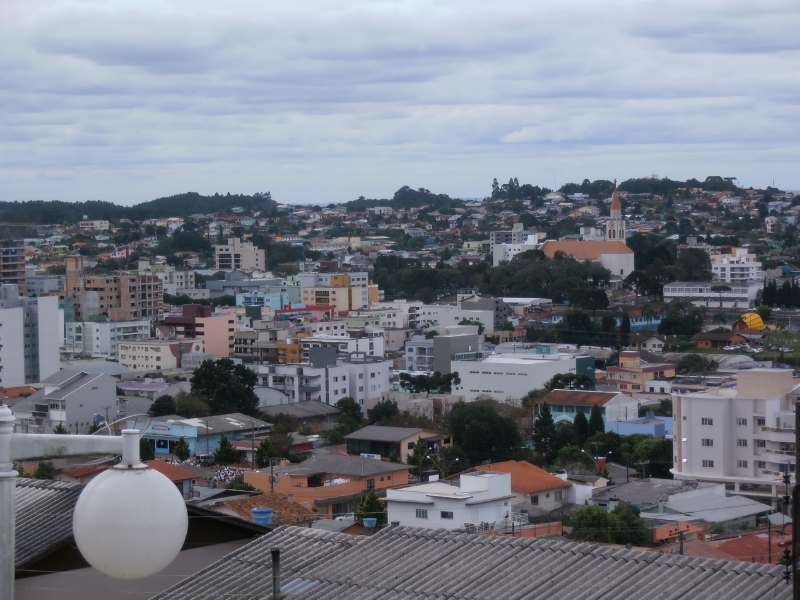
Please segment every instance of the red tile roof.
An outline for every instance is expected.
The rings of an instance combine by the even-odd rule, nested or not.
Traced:
[[[174,482],[195,479],[198,475],[192,470],[183,466],[156,460],[145,461],[148,466],[161,473]]]
[[[554,258],[559,251],[578,260],[598,260],[602,254],[633,254],[633,252],[624,242],[620,241],[586,240],[549,240],[544,243],[542,249],[543,253],[549,258]]]
[[[620,393],[618,392],[586,391],[578,390],[556,389],[549,392],[543,399],[544,403],[556,405],[575,406],[591,406],[595,405],[602,406]]]
[[[496,463],[477,466],[476,471],[489,472],[510,473],[512,490],[517,493],[524,494],[534,494],[546,491],[568,488],[571,484],[526,461],[510,460]]]

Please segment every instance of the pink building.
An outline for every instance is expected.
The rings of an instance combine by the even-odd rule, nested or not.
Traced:
[[[236,321],[235,310],[220,310],[208,316],[199,316],[195,317],[197,336],[203,339],[205,352],[216,358],[227,358],[232,354],[234,346],[234,337]]]

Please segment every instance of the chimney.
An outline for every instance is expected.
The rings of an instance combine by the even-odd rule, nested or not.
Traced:
[[[281,597],[280,590],[280,550],[276,548],[271,549],[272,569],[272,594],[273,600],[277,600]]]

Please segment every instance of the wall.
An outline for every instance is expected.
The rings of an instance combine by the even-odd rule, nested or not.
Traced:
[[[5,387],[25,385],[25,363],[23,350],[24,344],[24,319],[22,306],[12,308],[0,308],[0,347],[0,385]]]

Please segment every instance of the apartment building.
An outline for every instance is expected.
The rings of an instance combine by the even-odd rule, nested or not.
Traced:
[[[410,305],[409,327],[420,329],[435,329],[458,325],[465,321],[480,323],[483,327],[483,334],[489,336],[493,335],[495,331],[495,310],[489,309],[477,309],[469,308],[469,302],[459,303],[453,305],[423,304],[416,306]]]
[[[517,243],[495,243],[492,247],[492,254],[493,266],[498,266],[504,262],[509,262],[518,255],[525,252],[538,249],[540,247],[540,243],[538,234],[528,234],[524,241]]]
[[[2,284],[0,288],[0,387],[9,387],[40,382],[58,371],[60,367],[60,347],[63,342],[63,311],[59,308],[58,296],[45,296],[37,298],[26,298],[20,296],[18,287],[14,284]]]
[[[74,321],[81,321],[104,317],[114,321],[127,321],[157,318],[160,312],[163,293],[161,282],[156,275],[122,271],[114,273],[85,273],[83,256],[70,256],[65,259],[66,272],[65,281],[65,297],[71,299],[74,304]]]
[[[376,292],[368,282],[368,272],[329,273],[301,273],[295,276],[294,280],[302,287],[302,303],[308,306],[334,306],[337,312],[356,310],[369,307],[371,302],[377,301]]]
[[[215,259],[215,268],[220,271],[266,271],[266,250],[257,247],[251,242],[243,241],[239,238],[232,237],[227,239],[227,243],[223,244],[218,244],[214,246]]]
[[[494,255],[496,245],[503,244],[520,244],[524,243],[532,232],[525,231],[523,223],[514,223],[511,230],[501,230],[491,231],[489,235],[489,253]]]
[[[123,366],[134,371],[155,371],[176,369],[182,366],[184,356],[190,354],[200,354],[204,352],[202,341],[197,339],[187,340],[174,340],[146,339],[142,340],[120,342],[118,345],[119,363]]]
[[[111,228],[111,224],[108,220],[100,219],[93,220],[84,220],[80,221],[79,226],[80,231],[88,233],[101,232],[108,232]]]
[[[517,403],[530,391],[544,388],[554,375],[569,373],[594,376],[594,361],[591,356],[540,350],[532,353],[498,354],[485,356],[478,354],[473,358],[455,359],[451,361],[451,371],[459,375],[453,386],[453,393],[460,395],[468,402],[480,399],[492,399],[502,402]]]
[[[752,369],[737,373],[735,386],[728,385],[692,392],[672,391],[673,417],[674,474],[676,478],[723,483],[730,492],[765,498],[776,498],[784,493],[783,472],[795,473],[795,423],[794,406],[800,395],[800,388],[789,369]]]
[[[26,295],[26,276],[24,246],[24,240],[0,240],[0,284],[12,284],[17,286],[21,295]]]
[[[718,253],[710,255],[713,280],[729,283],[744,283],[752,281],[764,282],[764,273],[761,261],[746,248],[732,247],[729,252]]]
[[[154,265],[148,260],[139,260],[138,271],[141,274],[149,274],[154,275],[161,281],[163,293],[173,295],[181,295],[192,293],[196,288],[196,276],[195,271],[177,269],[169,265]]]
[[[383,358],[385,349],[384,338],[381,331],[372,331],[360,336],[337,336],[317,335],[299,338],[301,354],[301,360],[306,361],[310,360],[310,351],[315,348],[333,348],[339,355],[349,356],[353,354],[362,354],[366,356]]]
[[[173,338],[182,340],[197,339],[202,341],[205,352],[216,358],[227,358],[234,352],[236,323],[236,313],[232,310],[214,310],[211,306],[195,304],[181,305],[178,312],[167,315],[159,325],[160,334],[166,338]]]
[[[64,348],[65,352],[75,355],[116,360],[118,356],[118,347],[120,342],[146,339],[151,336],[151,322],[147,320],[139,320],[135,321],[92,321],[66,322],[65,327],[65,339]]]

